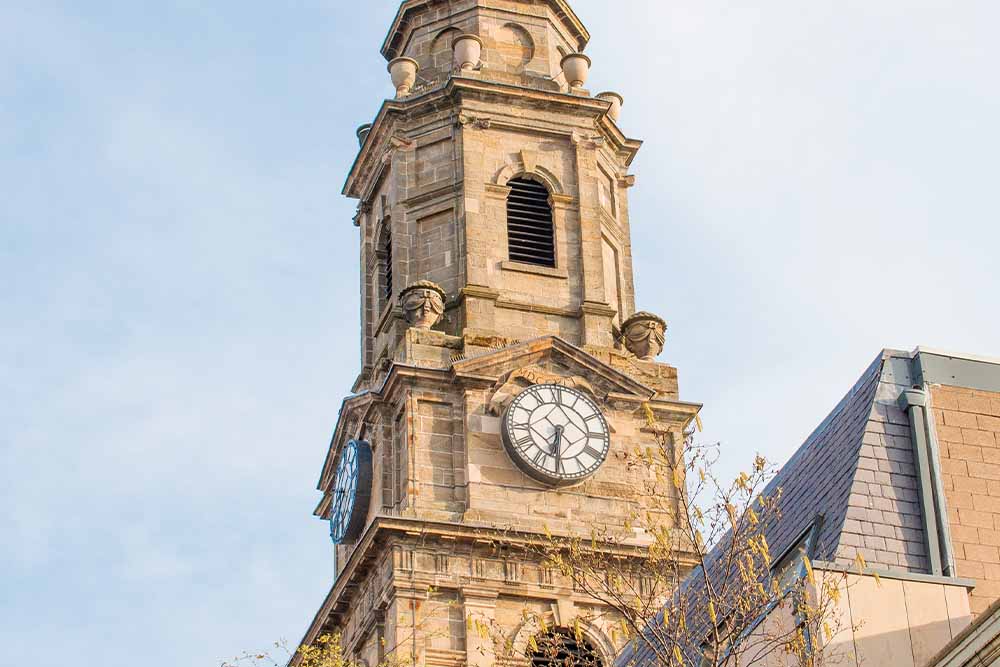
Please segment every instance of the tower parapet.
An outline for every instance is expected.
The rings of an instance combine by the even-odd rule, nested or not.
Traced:
[[[409,57],[417,61],[422,82],[431,86],[445,82],[456,69],[453,54],[454,41],[462,35],[474,35],[483,41],[481,61],[473,71],[482,78],[551,90],[560,90],[561,59],[566,55],[584,50],[590,38],[589,32],[564,0],[542,0],[535,2],[515,0],[411,0],[402,3],[383,45],[382,54],[389,61],[401,57]]]

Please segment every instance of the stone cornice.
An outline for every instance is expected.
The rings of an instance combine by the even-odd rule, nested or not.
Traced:
[[[394,135],[395,119],[417,112],[439,110],[446,101],[466,95],[473,95],[488,99],[518,100],[529,105],[554,105],[564,110],[591,116],[597,124],[596,128],[610,144],[610,148],[622,157],[626,165],[631,163],[642,144],[640,140],[628,139],[608,116],[609,103],[600,99],[554,91],[549,91],[461,76],[454,76],[443,85],[401,100],[386,100],[375,118],[370,136],[354,161],[342,191],[345,196],[361,200],[370,195],[376,176],[386,165],[392,150],[391,140]],[[540,130],[535,126],[497,118],[491,120],[491,127]],[[572,135],[573,129],[567,128],[555,134]]]

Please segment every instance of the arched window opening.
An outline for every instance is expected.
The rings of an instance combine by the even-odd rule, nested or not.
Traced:
[[[556,267],[552,208],[549,202],[549,192],[541,183],[523,178],[516,178],[509,181],[508,185],[511,189],[507,202],[507,215],[509,260],[548,267]]]
[[[604,667],[603,663],[593,645],[584,638],[578,639],[574,632],[566,630],[556,630],[536,638],[537,651],[529,648],[527,655],[532,667]]]

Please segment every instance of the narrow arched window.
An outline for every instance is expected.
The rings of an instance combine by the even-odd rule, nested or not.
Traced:
[[[385,269],[384,271],[384,284],[383,282],[384,291],[383,298],[388,302],[392,301],[393,293],[393,246],[391,230],[387,229],[384,235],[383,247]]]
[[[387,218],[383,223],[383,228],[377,239],[376,248],[376,254],[378,261],[378,279],[376,288],[379,308],[379,313],[384,312],[385,308],[390,304],[393,297],[393,243],[391,229],[391,220]]]
[[[577,639],[577,635],[573,631],[563,630],[555,630],[536,638],[535,644],[536,648],[529,648],[527,656],[532,667],[603,667],[603,663],[594,647],[584,638]]]
[[[549,192],[541,183],[523,178],[514,178],[507,183],[511,190],[507,202],[507,222],[509,259],[513,261],[555,268],[555,246],[552,207],[549,202]]]

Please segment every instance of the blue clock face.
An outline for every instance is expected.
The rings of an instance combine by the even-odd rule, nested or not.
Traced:
[[[369,507],[372,481],[372,453],[370,445],[366,442],[352,440],[343,448],[334,479],[333,496],[330,521],[331,525],[331,537],[334,543],[338,545],[358,538],[363,530]]]

